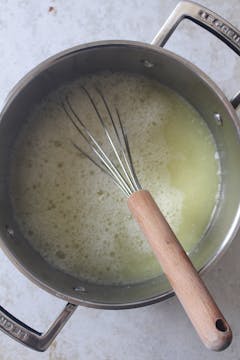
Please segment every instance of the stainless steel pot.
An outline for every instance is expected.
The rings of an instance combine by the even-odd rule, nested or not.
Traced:
[[[55,269],[43,260],[37,252],[33,249],[20,232],[14,219],[8,192],[9,159],[12,145],[24,121],[31,110],[45,95],[65,82],[87,73],[102,70],[137,72],[156,79],[179,93],[198,110],[207,123],[214,136],[219,151],[222,170],[221,194],[217,209],[203,240],[191,255],[191,260],[199,271],[207,270],[226,250],[238,229],[240,213],[240,195],[239,191],[240,175],[239,153],[240,149],[240,126],[235,110],[240,103],[240,92],[230,102],[222,92],[202,71],[186,60],[162,48],[179,23],[185,18],[189,19],[210,31],[240,55],[240,32],[226,21],[206,8],[189,1],[181,1],[150,45],[138,42],[124,41],[103,41],[74,47],[50,58],[38,66],[24,77],[13,89],[1,113],[0,132],[0,199],[0,225],[1,245],[6,254],[25,275],[38,285],[52,294],[69,302],[45,335],[37,332],[15,318],[0,306],[0,329],[15,339],[33,349],[40,351],[46,350],[78,305],[108,309],[121,309],[142,306],[166,299],[173,294],[164,276],[130,286],[106,286],[90,284]]]

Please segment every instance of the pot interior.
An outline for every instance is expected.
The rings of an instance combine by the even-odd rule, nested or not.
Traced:
[[[221,170],[221,189],[218,204],[204,237],[190,256],[193,263],[198,270],[204,269],[220,255],[237,231],[239,215],[239,198],[238,185],[240,181],[239,150],[239,127],[234,110],[218,89],[205,76],[189,63],[167,51],[138,43],[124,42],[104,43],[77,48],[53,58],[40,65],[23,79],[13,93],[2,112],[0,127],[0,162],[1,184],[0,190],[1,204],[0,228],[2,245],[7,254],[24,273],[40,286],[54,294],[71,302],[84,304],[90,306],[106,308],[121,308],[139,306],[166,298],[171,295],[171,289],[166,279],[162,276],[140,283],[129,285],[100,285],[88,283],[57,270],[44,260],[30,245],[21,233],[14,219],[8,188],[9,166],[11,150],[17,136],[25,120],[34,108],[45,96],[65,83],[73,80],[85,74],[94,73],[98,71],[126,71],[130,73],[138,73],[156,80],[174,90],[189,102],[201,115],[206,122],[214,137],[220,158]]]

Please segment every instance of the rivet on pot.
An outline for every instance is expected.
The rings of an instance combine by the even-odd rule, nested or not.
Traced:
[[[218,113],[214,113],[213,117],[214,117],[215,122],[218,126],[222,126],[223,124],[222,118],[220,114]]]
[[[151,62],[147,60],[143,60],[143,64],[146,68],[150,68],[154,67],[154,64]]]
[[[6,230],[9,236],[13,237],[14,235],[14,230],[7,225],[5,226],[6,228]]]
[[[79,286],[77,287],[73,287],[73,290],[79,292],[87,292],[87,291],[83,286]]]

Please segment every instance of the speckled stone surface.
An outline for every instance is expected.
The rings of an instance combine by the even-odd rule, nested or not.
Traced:
[[[34,359],[51,360],[124,360],[176,360],[213,359],[236,360],[240,359],[240,263],[239,259],[240,245],[238,235],[228,251],[213,269],[203,277],[232,327],[234,338],[232,345],[224,353],[212,353],[205,349],[197,337],[176,298],[154,305],[139,309],[119,311],[96,310],[79,307],[76,312],[48,351],[41,354],[27,349],[0,333],[0,360],[30,360]],[[82,43],[103,39],[126,39],[150,42],[178,1],[148,0],[116,1],[52,0],[0,0],[0,106],[14,84],[27,72],[44,59],[66,48]],[[240,60],[234,53],[209,34],[195,25],[185,21],[167,44],[168,48],[189,59],[211,76],[230,98],[240,88]],[[42,291],[21,275],[2,252],[0,252],[0,304],[35,328],[40,331],[45,331],[63,306],[64,302]],[[202,0],[202,4],[214,10],[240,29],[240,0],[219,1],[215,0]]]

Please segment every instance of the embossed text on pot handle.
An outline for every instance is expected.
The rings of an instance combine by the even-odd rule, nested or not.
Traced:
[[[167,41],[178,25],[183,19],[188,19],[196,23],[211,32],[224,42],[231,48],[240,56],[240,31],[232,25],[227,21],[210,10],[194,2],[190,1],[181,1],[176,7],[153,40],[151,44],[159,46],[164,46]]]
[[[47,332],[43,334],[31,328],[13,316],[2,307],[0,305],[0,329],[13,338],[24,345],[37,351],[45,351],[49,346],[66,323],[70,317],[76,309],[77,305],[72,304],[68,303],[60,314],[54,322],[50,327]]]
[[[181,1],[176,7],[153,40],[151,45],[161,46],[163,47],[176,28],[183,19],[188,19],[199,25],[212,33],[220,39],[227,45],[232,49],[240,56],[240,31],[235,27],[227,21],[212,11],[201,5],[191,1]],[[232,104],[236,109],[240,104],[240,92],[231,99]]]

